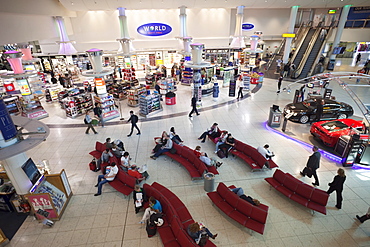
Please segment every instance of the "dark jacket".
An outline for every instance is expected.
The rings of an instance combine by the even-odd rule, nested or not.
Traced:
[[[319,151],[317,151],[313,153],[309,158],[306,166],[309,168],[310,168],[314,171],[320,167],[320,161],[321,155]]]
[[[191,102],[192,107],[196,107],[196,101],[197,101],[195,97],[192,97]]]
[[[329,183],[329,185],[332,189],[333,188],[338,191],[342,191],[343,190],[343,186],[346,179],[346,176],[342,177],[338,175],[337,174],[334,178],[333,182]]]
[[[131,124],[136,124],[138,121],[138,116],[134,114],[132,115],[131,116],[128,120],[129,123],[131,120]]]
[[[102,113],[102,111],[100,107],[94,107],[93,109],[94,115],[100,117]]]

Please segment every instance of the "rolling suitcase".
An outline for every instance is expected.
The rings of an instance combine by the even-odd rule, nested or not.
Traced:
[[[91,171],[96,171],[97,168],[96,161],[94,158],[89,164],[89,167]]]

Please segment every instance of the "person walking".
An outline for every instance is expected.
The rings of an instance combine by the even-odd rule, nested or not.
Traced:
[[[323,113],[323,110],[324,100],[316,99],[317,106],[316,107],[316,115],[314,120],[315,122],[319,122]]]
[[[118,66],[118,72],[121,79],[122,79],[122,70],[120,66]]]
[[[104,125],[104,121],[102,111],[100,107],[99,103],[95,103],[95,107],[93,109],[94,114],[96,118],[98,118],[102,126],[102,127],[106,127]]]
[[[86,114],[84,119],[84,123],[88,126],[85,132],[87,134],[89,134],[89,130],[92,129],[92,132],[93,130],[94,134],[98,134],[94,128],[92,124],[92,120],[89,114],[89,110],[86,110]]]
[[[366,214],[360,217],[359,215],[356,215],[356,218],[362,223],[367,220],[370,219],[370,206]]]
[[[334,191],[336,191],[337,201],[335,206],[337,209],[341,209],[342,203],[343,198],[342,197],[343,185],[346,179],[345,173],[343,169],[341,168],[339,168],[337,172],[337,174],[332,182],[328,184],[330,186],[327,192],[329,195]]]
[[[283,76],[281,74],[278,80],[278,89],[277,93],[280,93],[282,82],[283,80]]]
[[[132,135],[134,127],[135,128],[136,128],[138,132],[137,135],[140,135],[141,134],[140,130],[137,125],[138,120],[138,116],[133,113],[135,112],[131,111],[130,112],[130,117],[126,123],[131,122],[131,130],[129,134],[126,136],[129,137]]]
[[[301,170],[300,174],[303,176],[307,175],[309,177],[314,176],[315,180],[314,184],[313,182],[312,184],[315,186],[319,186],[319,182],[318,177],[316,171],[320,166],[320,163],[321,155],[317,146],[313,146],[312,150],[314,153],[310,156],[306,165],[306,166],[302,172]]]
[[[283,72],[283,77],[287,77],[289,73],[290,69],[290,64],[288,63],[284,65]]]
[[[192,117],[192,115],[194,112],[198,115],[200,115],[197,110],[196,105],[196,101],[197,101],[195,96],[193,96],[191,100],[191,104],[192,108],[191,112],[189,113],[189,117]]]
[[[243,96],[243,91],[242,93],[243,89],[243,84],[242,80],[239,80],[239,83],[238,88],[239,88],[238,92],[237,99],[241,98],[242,100]]]
[[[358,53],[356,57],[356,64],[360,62],[361,60],[361,53]]]

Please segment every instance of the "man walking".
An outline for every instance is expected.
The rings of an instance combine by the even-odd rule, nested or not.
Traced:
[[[316,171],[320,166],[320,161],[321,155],[319,151],[317,146],[313,146],[312,150],[314,153],[310,156],[306,165],[306,166],[302,172],[301,170],[300,174],[303,176],[307,175],[310,177],[313,175],[315,179],[315,183],[311,183],[315,186],[319,186],[319,182],[318,177]]]
[[[89,130],[92,129],[92,131],[95,133],[93,134],[98,134],[98,132],[96,132],[92,124],[92,120],[89,114],[89,110],[86,110],[86,114],[84,120],[84,122],[88,127],[85,132],[87,134],[89,134]]]
[[[138,116],[133,113],[135,112],[131,111],[130,110],[130,115],[131,115],[127,122],[131,122],[131,129],[130,133],[126,136],[129,137],[132,135],[134,127],[135,128],[136,128],[138,132],[137,135],[140,135],[141,134],[140,130],[137,125],[138,120]]]
[[[113,181],[115,177],[118,172],[118,167],[117,167],[115,162],[112,162],[111,166],[107,166],[106,169],[106,174],[104,175],[99,175],[98,178],[97,185],[96,183],[95,187],[98,187],[98,192],[93,196],[97,196],[101,195],[102,191],[102,185],[110,181]]]
[[[198,115],[200,115],[197,110],[196,105],[196,101],[197,101],[195,96],[193,96],[191,100],[191,104],[192,108],[191,112],[189,113],[189,117],[192,117],[192,115],[194,112]]]
[[[100,107],[99,102],[98,104],[96,101],[95,106],[93,109],[94,114],[96,118],[98,118],[103,128],[104,126],[104,121],[103,117],[102,110]]]

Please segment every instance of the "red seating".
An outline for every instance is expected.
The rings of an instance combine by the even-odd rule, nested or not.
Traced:
[[[277,169],[274,174],[272,178],[264,178],[270,185],[283,194],[294,201],[308,208],[326,215],[326,206],[328,199],[329,195],[325,191],[315,188],[304,183],[291,175],[292,174],[282,172],[281,170]]]
[[[215,205],[228,216],[242,225],[248,228],[261,234],[263,234],[267,216],[268,212],[268,206],[263,204],[256,206],[242,199],[229,189],[225,184],[221,182],[218,186],[215,192],[211,192],[207,193],[208,197],[212,200],[213,204]],[[235,186],[230,186],[230,188],[235,188]]]
[[[93,156],[94,158],[98,159],[100,158],[102,153],[106,148],[104,144],[97,141],[95,146],[95,150],[90,152],[89,154]]]
[[[162,242],[165,247],[198,246],[190,236],[188,235],[187,230],[188,225],[194,223],[192,217],[186,207],[182,202],[173,192],[169,190],[161,184],[155,182],[151,185],[145,183],[143,187],[148,197],[152,196],[161,202],[164,218],[165,223],[160,227],[158,227],[158,232],[160,235]],[[208,240],[206,246],[217,246],[209,240]]]
[[[219,174],[216,168],[214,167],[208,167],[195,155],[193,150],[186,146],[180,145],[173,143],[173,147],[176,151],[176,153],[174,154],[167,152],[163,153],[172,159],[180,163],[189,173],[192,179],[202,179],[203,177],[204,172],[208,171],[213,173],[215,174]],[[157,136],[154,140],[158,139],[158,137]]]

